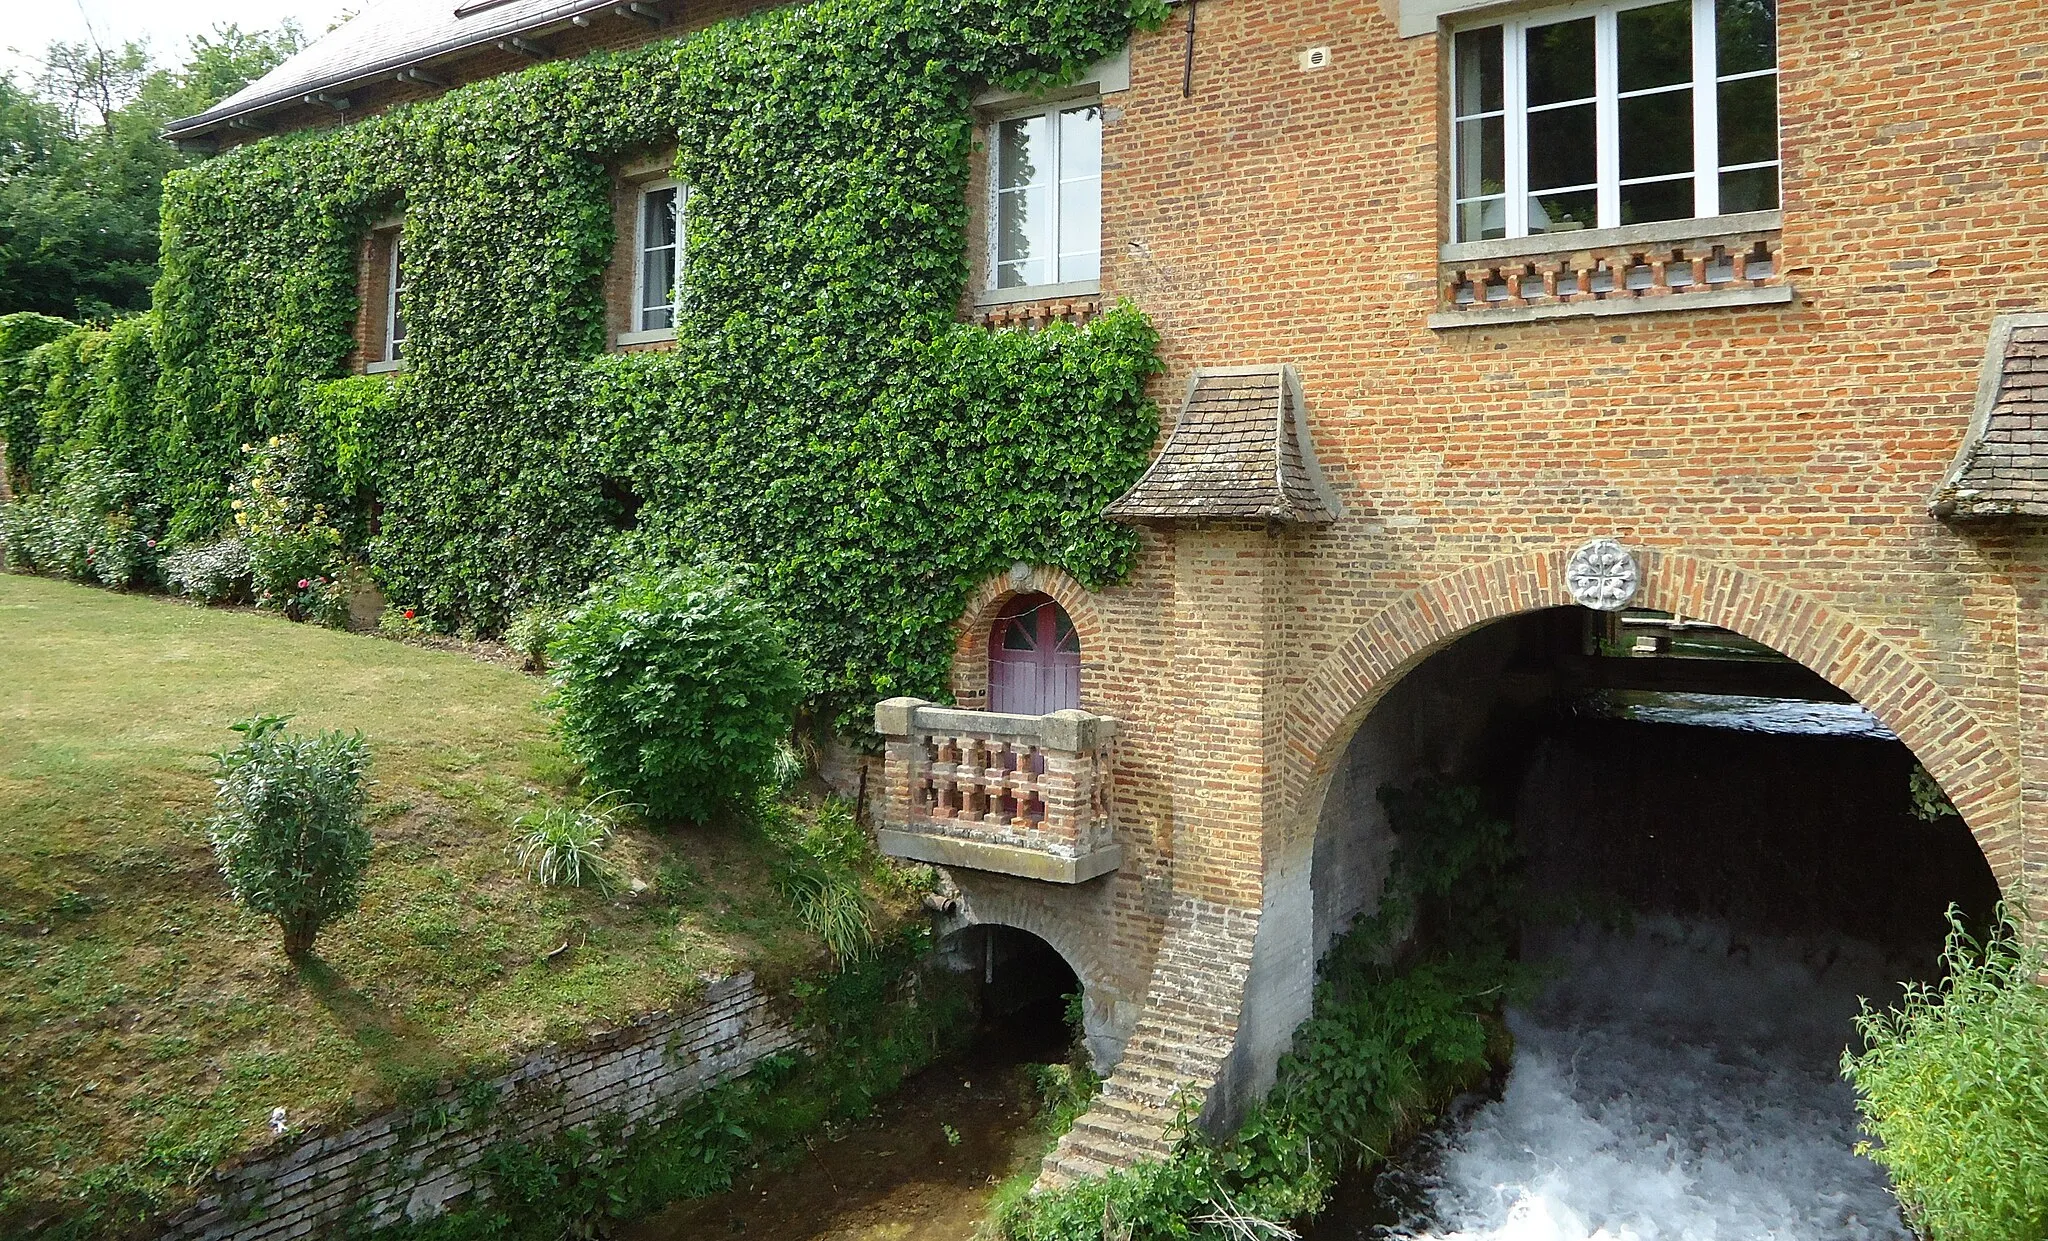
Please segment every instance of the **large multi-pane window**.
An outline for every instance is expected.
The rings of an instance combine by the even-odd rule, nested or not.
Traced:
[[[998,121],[994,128],[992,187],[993,258],[991,285],[998,290],[1098,280],[1100,272],[1101,197],[1101,113],[1098,103],[1060,104]]]
[[[1459,30],[1453,37],[1452,137],[1454,239],[1471,241],[1775,209],[1779,204],[1779,170],[1775,0],[1624,0],[1543,11],[1497,24]]]
[[[644,332],[674,329],[682,286],[684,249],[684,213],[687,202],[687,188],[669,181],[645,185],[640,192],[639,226],[637,252],[635,330]]]

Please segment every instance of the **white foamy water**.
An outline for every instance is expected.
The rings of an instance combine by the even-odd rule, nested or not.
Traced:
[[[1724,929],[1662,919],[1642,922],[1631,937],[1580,930],[1549,945],[1563,973],[1530,1008],[1509,1015],[1518,1047],[1504,1096],[1473,1111],[1417,1161],[1420,1213],[1393,1237],[1450,1241],[1909,1241],[1880,1168],[1853,1153],[1858,1136],[1853,1094],[1837,1073],[1859,994],[1888,1002],[1895,993],[1877,950],[1849,941],[1820,944],[1729,935]]]

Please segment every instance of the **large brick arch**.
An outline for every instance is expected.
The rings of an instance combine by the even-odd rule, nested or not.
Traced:
[[[1097,703],[1103,674],[1104,628],[1100,612],[1091,593],[1069,574],[1055,567],[1019,565],[984,581],[970,597],[956,625],[952,685],[956,703],[963,708],[985,710],[988,702],[989,640],[994,621],[1007,602],[1021,594],[1042,593],[1051,597],[1068,613],[1081,647],[1080,693],[1083,710]]]
[[[1849,694],[1898,735],[1946,792],[1972,831],[2002,889],[2013,891],[2023,875],[2019,772],[1990,729],[1903,652],[1811,595],[1736,566],[1680,552],[1636,550],[1645,580],[1637,604],[1711,622],[1771,647],[1809,668]],[[1288,730],[1292,753],[1287,790],[1294,830],[1314,833],[1334,765],[1369,712],[1403,675],[1457,638],[1488,622],[1543,608],[1573,604],[1564,584],[1564,567],[1573,546],[1478,564],[1421,587],[1382,609],[1325,658],[1291,705]]]

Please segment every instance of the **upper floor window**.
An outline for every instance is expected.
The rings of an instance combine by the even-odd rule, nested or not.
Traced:
[[[991,175],[991,288],[1012,289],[1097,281],[1100,275],[1101,227],[1101,109],[1099,103],[1068,101],[1008,117],[995,123]]]
[[[649,183],[640,189],[639,200],[634,329],[637,333],[674,330],[682,290],[685,242],[684,215],[687,203],[687,188],[674,182],[664,181]]]
[[[386,302],[384,310],[384,362],[395,364],[402,359],[406,335],[403,301],[405,290],[405,273],[402,242],[395,233],[390,241],[388,268],[386,275]]]
[[[1453,37],[1452,141],[1454,241],[1465,242],[1775,209],[1780,205],[1775,0],[1624,0],[1544,11],[1492,25],[1459,30]]]

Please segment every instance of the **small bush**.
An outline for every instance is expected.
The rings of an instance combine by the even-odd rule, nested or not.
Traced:
[[[505,643],[521,656],[523,669],[534,672],[546,671],[548,667],[547,651],[559,630],[563,615],[562,610],[548,605],[535,605],[522,610],[505,630],[504,637]]]
[[[291,618],[342,628],[348,617],[349,590],[340,580],[346,568],[342,534],[329,520],[325,507],[308,501],[312,486],[313,465],[304,447],[295,436],[277,436],[260,445],[244,444],[245,466],[232,487],[235,522],[247,550],[255,600],[259,608],[281,611]]]
[[[609,793],[581,807],[555,806],[523,815],[515,822],[517,860],[533,880],[545,886],[595,886],[608,894],[614,886],[613,870],[602,854],[615,833],[617,822],[634,809],[617,793]]]
[[[783,849],[776,885],[804,926],[824,941],[841,970],[861,960],[875,940],[875,927],[864,889],[864,876],[874,869],[876,858],[846,803],[835,798],[825,802],[806,822],[785,805],[767,802],[759,810],[768,834]]]
[[[566,746],[599,785],[626,791],[656,820],[704,821],[724,807],[743,801],[775,778],[777,745],[790,731],[800,678],[775,619],[729,571],[701,568],[642,570],[594,587],[564,621],[548,652],[555,663],[555,689],[550,698]]]
[[[315,737],[288,734],[286,717],[266,716],[233,725],[245,737],[241,745],[218,754],[217,798],[210,836],[223,873],[236,899],[252,910],[275,917],[283,929],[286,954],[297,960],[309,953],[316,934],[325,923],[357,908],[372,845],[363,815],[368,751],[362,735],[327,732]]]
[[[213,542],[184,548],[163,558],[160,571],[167,586],[183,595],[210,605],[231,602],[248,597],[250,580],[250,558],[247,544],[237,536],[229,536]]]
[[[1843,1072],[1857,1088],[1866,1130],[1877,1140],[1858,1148],[1888,1170],[1910,1223],[1929,1241],[2037,1241],[2048,1234],[2048,988],[2038,982],[2043,960],[2008,919],[1981,945],[1968,932],[1954,907],[1943,959],[1948,976],[1938,984],[1911,984],[1893,1012],[1864,1011],[1856,1021],[1866,1049],[1844,1053]]]
[[[154,577],[157,546],[153,514],[139,503],[141,480],[98,450],[86,450],[65,457],[55,482],[45,491],[31,493],[0,510],[0,541],[5,544],[8,563],[18,570],[64,576],[73,580],[121,588],[146,584]]]

